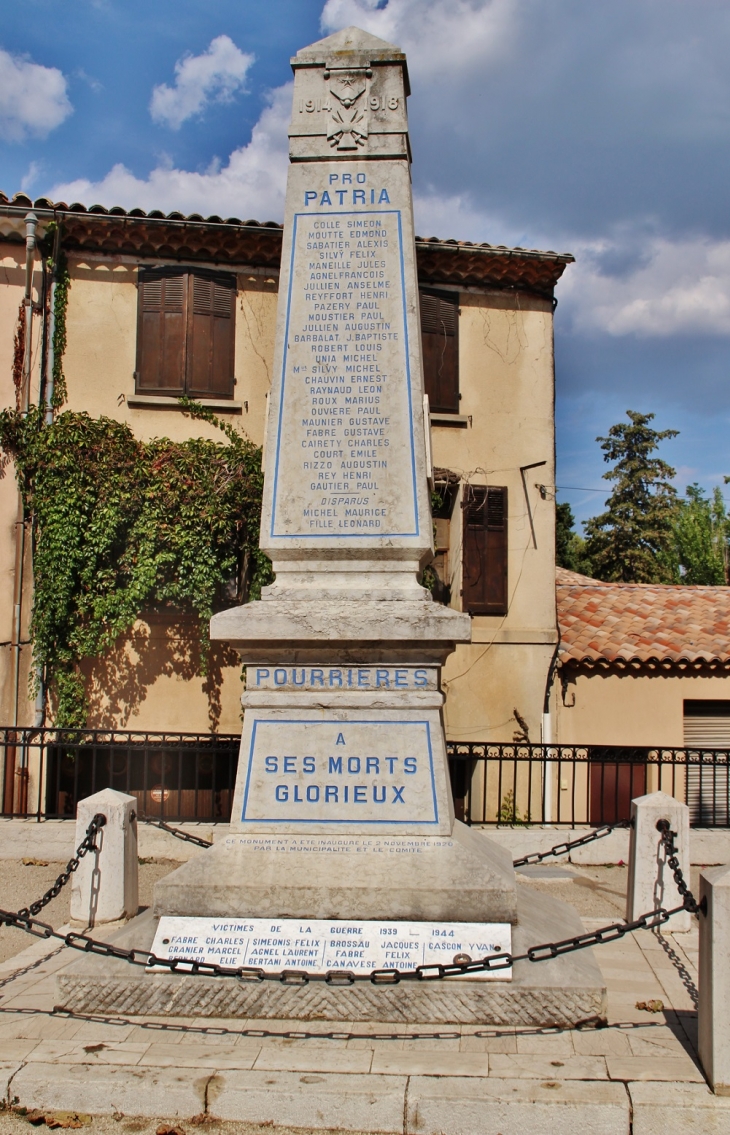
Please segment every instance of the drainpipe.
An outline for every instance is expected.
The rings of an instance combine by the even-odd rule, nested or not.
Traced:
[[[13,599],[13,615],[11,644],[13,652],[11,709],[13,731],[18,728],[21,649],[21,633],[24,559],[25,555],[25,517],[22,496],[19,492],[15,531],[15,561]],[[32,286],[36,244],[37,217],[32,211],[26,215],[26,259],[24,300],[25,312],[25,349],[20,397],[20,409],[22,414],[27,414],[30,403],[30,395],[32,356],[32,329],[33,311]],[[7,747],[4,775],[4,812],[15,812],[15,795],[17,735],[14,731],[12,736],[16,743]],[[18,788],[17,812],[25,813],[27,802],[27,770],[22,768]]]

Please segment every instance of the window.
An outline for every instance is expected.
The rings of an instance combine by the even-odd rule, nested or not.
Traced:
[[[203,270],[171,267],[141,270],[139,276],[136,392],[140,394],[222,398],[233,398],[236,279],[234,275]]]
[[[428,290],[419,292],[425,391],[429,398],[430,410],[435,413],[459,413],[458,326],[459,309],[457,293],[448,293]]]
[[[503,487],[490,487],[467,485],[464,490],[463,509],[463,568],[462,607],[464,611],[477,615],[506,615],[508,608],[507,575],[507,489]]]
[[[730,750],[730,700],[684,700],[684,747],[693,750],[686,767],[686,800],[690,810],[690,823],[696,826],[727,826],[730,821],[730,784],[728,758],[725,754],[712,753],[706,750]]]

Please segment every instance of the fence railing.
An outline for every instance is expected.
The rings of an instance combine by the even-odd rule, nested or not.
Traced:
[[[470,824],[502,825],[549,824],[564,826],[608,824],[629,818],[631,798],[661,790],[689,805],[692,826],[730,827],[729,750],[719,749],[561,745],[495,744],[476,742],[447,742],[453,796],[458,817]]]
[[[108,786],[138,798],[140,814],[174,820],[229,821],[241,735],[219,735],[101,730],[9,729],[0,729],[0,756],[3,774],[2,815],[47,818],[74,817],[78,801]]]
[[[631,798],[660,789],[689,805],[692,826],[730,827],[729,750],[718,749],[499,744],[480,742],[447,742],[449,767],[457,817],[470,824],[499,825],[552,824],[558,826],[602,825],[629,818]],[[2,815],[47,818],[73,817],[79,800],[109,786],[137,797],[140,813],[169,820],[229,821],[240,745],[239,735],[101,730],[14,729],[0,729],[0,767],[2,771]]]

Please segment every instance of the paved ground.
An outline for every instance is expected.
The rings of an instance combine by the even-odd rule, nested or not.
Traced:
[[[609,1027],[579,1031],[482,1027],[410,1027],[270,1021],[79,1017],[53,1012],[56,972],[78,956],[41,941],[0,965],[0,1078],[8,1085],[7,1098],[30,1107],[117,1115],[92,1124],[94,1131],[155,1131],[162,1120],[189,1133],[201,1129],[190,1120],[200,1115],[247,1122],[226,1127],[232,1134],[267,1126],[448,1135],[572,1135],[629,1135],[646,1135],[673,1127],[685,1133],[730,1133],[730,1100],[711,1096],[696,1057],[696,987],[697,929],[684,936],[643,932],[595,951],[609,989]],[[574,878],[548,868],[520,880],[575,903],[589,929],[621,914],[626,873],[622,868],[580,868]],[[26,876],[39,883],[42,869],[20,868],[3,882],[2,906]],[[0,1114],[0,1134],[28,1129],[25,1120]],[[161,874],[171,865],[148,864]],[[636,1005],[653,1002],[654,1013]]]

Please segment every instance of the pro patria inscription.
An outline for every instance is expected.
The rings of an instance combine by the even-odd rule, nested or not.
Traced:
[[[277,417],[270,536],[274,539],[297,537],[336,540],[419,535],[409,333],[404,282],[403,220],[395,181],[387,187],[368,162],[339,162],[298,169],[299,201],[291,222],[291,251],[286,294],[285,339]]]

